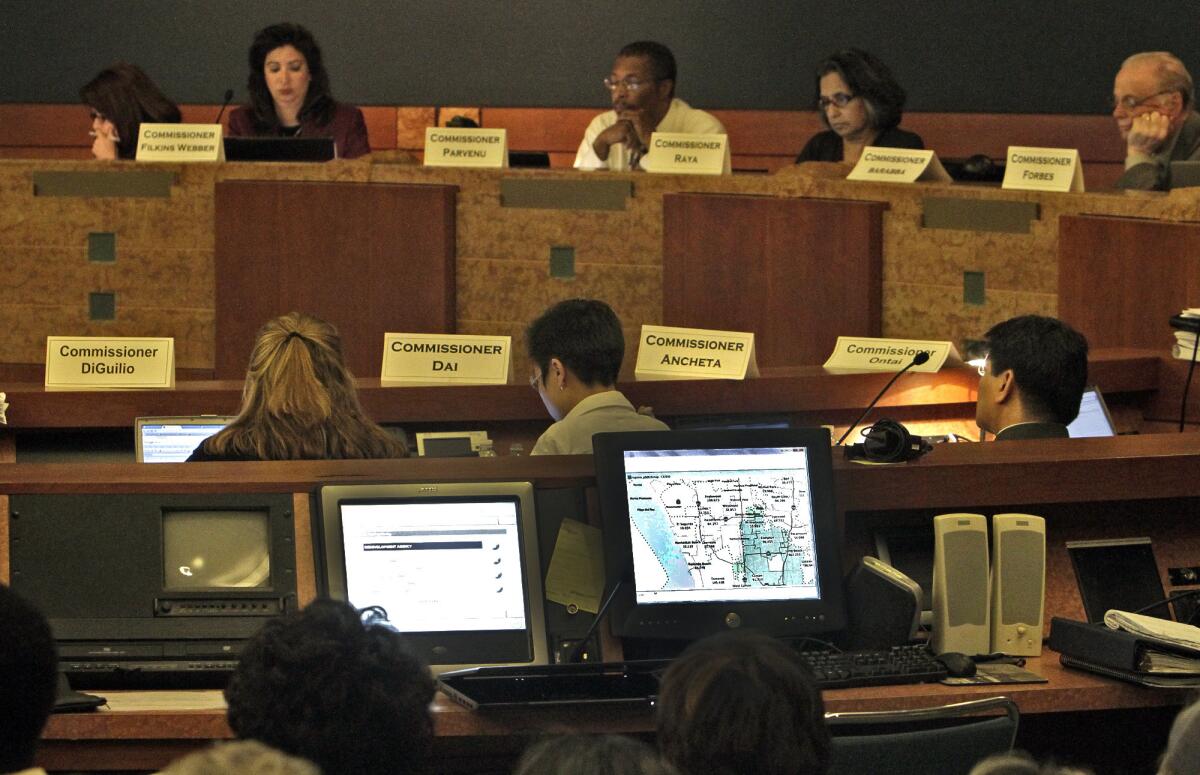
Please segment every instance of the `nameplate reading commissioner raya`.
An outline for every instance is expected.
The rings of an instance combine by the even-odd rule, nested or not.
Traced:
[[[506,129],[428,127],[426,131],[424,162],[425,166],[502,168],[508,166]]]
[[[869,147],[864,148],[858,162],[847,177],[847,180],[908,183],[919,182],[952,182],[952,180],[932,150],[918,150]]]
[[[51,336],[47,338],[45,390],[90,390],[169,389],[174,387],[175,381],[173,338],[115,337],[73,337]]]
[[[907,366],[920,351],[929,353],[929,360],[924,364],[912,367],[909,371],[933,373],[939,371],[948,360],[952,363],[962,362],[952,342],[900,339],[891,339],[843,336],[838,338],[833,352],[824,365],[825,369],[835,372],[895,372]]]
[[[644,325],[641,330],[634,378],[644,381],[680,379],[742,379],[747,376],[758,377],[758,372],[754,352],[754,333]]]
[[[727,134],[693,134],[656,132],[651,135],[648,152],[641,160],[640,165],[643,170],[656,173],[722,175],[731,172],[730,153]]]
[[[511,337],[407,333],[386,333],[381,373],[381,384],[388,385],[473,384],[508,384],[510,375]]]
[[[1084,192],[1083,174],[1077,149],[1062,149],[1009,146],[1007,156],[1005,174],[1002,185],[1005,189],[1062,192]]]
[[[225,160],[221,124],[156,124],[146,123],[140,125],[136,161],[179,162],[216,162]]]

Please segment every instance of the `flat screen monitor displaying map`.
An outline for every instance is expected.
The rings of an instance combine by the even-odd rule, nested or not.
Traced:
[[[346,600],[364,613],[368,620],[400,630],[436,671],[487,664],[545,664],[548,659],[532,484],[526,482],[461,483],[329,485],[321,488],[318,528],[322,592],[335,599]]]
[[[614,633],[624,637],[689,639],[736,627],[754,628],[782,637],[831,632],[845,627],[839,534],[835,517],[830,439],[825,429],[757,429],[741,430],[605,433],[594,435],[595,466],[604,527],[607,578],[610,588],[617,585],[611,609]]]

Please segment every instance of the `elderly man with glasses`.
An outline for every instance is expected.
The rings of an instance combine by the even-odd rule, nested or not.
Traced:
[[[725,128],[711,114],[693,108],[674,96],[676,76],[675,58],[667,47],[655,42],[639,41],[621,48],[613,65],[612,72],[603,82],[611,97],[612,109],[595,117],[588,127],[573,166],[582,169],[607,169],[618,171],[637,169],[641,158],[647,153],[651,135],[654,131],[693,134],[725,134]]]
[[[1170,187],[1170,161],[1200,160],[1200,116],[1196,112],[1193,80],[1183,63],[1168,52],[1143,52],[1127,58],[1115,78],[1112,99],[1112,112],[1126,146],[1125,172],[1117,182],[1118,189],[1164,190]]]

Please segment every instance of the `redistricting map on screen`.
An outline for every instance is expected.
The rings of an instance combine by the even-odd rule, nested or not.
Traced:
[[[787,588],[787,597],[806,597],[803,587],[811,587],[813,597],[818,590],[807,482],[787,470],[745,469],[739,470],[626,472],[638,596],[658,590],[666,593],[693,590],[759,590],[773,598],[769,588]]]

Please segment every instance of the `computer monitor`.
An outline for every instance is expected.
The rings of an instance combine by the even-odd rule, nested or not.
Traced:
[[[842,630],[845,616],[840,534],[836,522],[829,432],[824,429],[744,430],[602,433],[593,436],[598,493],[604,528],[607,579],[614,591],[610,614],[614,633],[626,637],[690,639],[737,627],[752,627],[784,638]]]
[[[225,427],[233,418],[228,416],[208,415],[163,417],[140,417],[135,420],[135,440],[136,462],[143,463],[185,462],[201,442]]]
[[[1089,387],[1084,391],[1077,417],[1068,427],[1069,436],[1073,438],[1094,437],[1108,437],[1117,435],[1110,414],[1099,390],[1094,387]]]
[[[324,162],[336,158],[336,149],[334,139],[326,137],[228,137],[223,140],[226,161],[316,162]]]
[[[348,601],[368,617],[402,632],[436,671],[489,664],[547,664],[548,655],[532,484],[525,482],[459,483],[336,485],[320,487],[319,546],[322,594]]]

